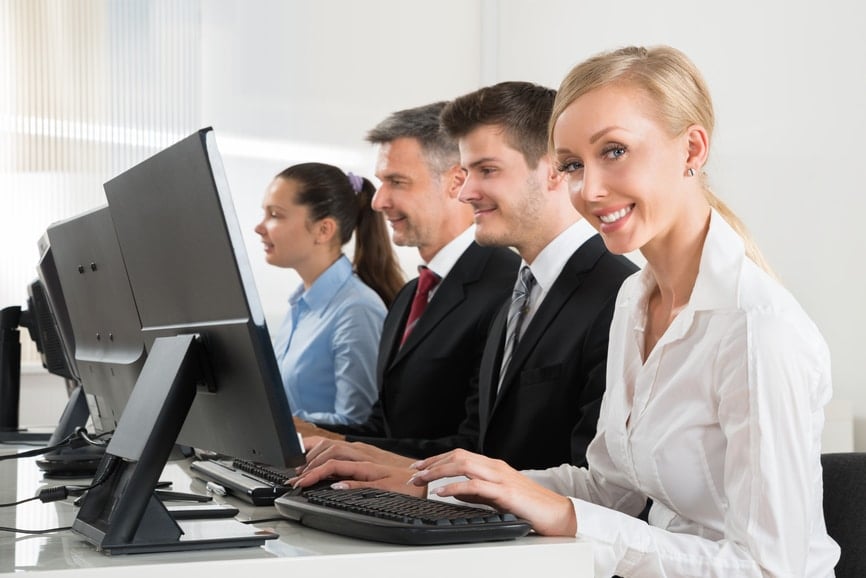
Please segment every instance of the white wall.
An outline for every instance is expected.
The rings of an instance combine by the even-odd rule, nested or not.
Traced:
[[[704,72],[714,96],[718,122],[709,174],[718,194],[744,219],[775,269],[824,333],[833,354],[835,400],[849,403],[856,419],[856,449],[866,450],[866,378],[858,360],[866,335],[866,275],[862,274],[859,257],[866,242],[866,229],[860,222],[866,203],[859,172],[866,148],[861,137],[866,133],[866,42],[854,3],[843,0],[812,2],[797,0],[690,2],[675,0],[600,2],[565,0],[440,0],[426,3],[402,0],[256,0],[207,0],[202,7],[204,69],[202,79],[202,121],[215,127],[264,306],[272,324],[284,314],[286,297],[298,277],[265,265],[253,231],[263,190],[273,174],[296,161],[316,159],[371,176],[375,152],[363,140],[364,133],[392,111],[449,98],[499,80],[531,80],[555,87],[571,66],[592,53],[626,44],[670,44],[687,52]],[[418,260],[412,251],[401,251],[405,269],[410,272]]]
[[[260,217],[260,202],[267,184],[282,168],[306,160],[329,162],[372,179],[375,151],[364,139],[366,132],[393,111],[449,98],[476,89],[480,73],[480,2],[473,0],[439,0],[428,7],[420,3],[395,0],[329,0],[313,2],[273,0],[209,0],[203,3],[203,124],[214,126],[232,190],[266,315],[273,328],[285,312],[287,295],[299,281],[295,273],[265,265],[258,238],[252,230]],[[406,274],[413,276],[418,260],[415,250],[399,250]],[[262,144],[267,158],[252,159],[247,155]]]

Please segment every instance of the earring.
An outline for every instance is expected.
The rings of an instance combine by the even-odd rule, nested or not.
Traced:
[[[695,169],[690,167],[690,168],[687,169],[687,175],[690,177],[694,177],[696,173],[695,174]]]

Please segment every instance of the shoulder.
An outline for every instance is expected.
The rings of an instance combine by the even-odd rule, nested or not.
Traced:
[[[354,312],[358,310],[367,311],[384,316],[386,309],[384,303],[377,293],[370,287],[363,282],[357,275],[353,274],[346,281],[336,294],[333,301],[338,311],[345,311]]]
[[[745,259],[737,289],[737,307],[747,325],[750,338],[750,347],[766,350],[765,354],[777,355],[786,350],[798,356],[807,356],[813,358],[830,358],[827,345],[817,326],[790,292],[777,281],[750,260]]]
[[[481,246],[473,242],[464,252],[446,276],[445,281],[451,284],[457,283],[467,285],[478,283],[482,285],[507,285],[510,291],[520,264],[520,258],[512,249],[497,247]]]
[[[455,269],[460,268],[459,265],[473,269],[480,267],[487,271],[492,270],[501,271],[516,272],[521,260],[518,254],[514,251],[508,248],[485,246],[479,245],[474,241],[464,252],[458,260]]]
[[[563,270],[584,278],[584,284],[605,292],[617,292],[625,280],[639,271],[639,267],[627,257],[609,253],[599,235],[595,235],[582,244],[571,256]]]

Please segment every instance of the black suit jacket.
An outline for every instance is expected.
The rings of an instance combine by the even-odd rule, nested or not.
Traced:
[[[584,466],[586,449],[595,434],[601,399],[604,391],[609,328],[618,291],[624,279],[638,269],[625,257],[612,255],[597,234],[580,246],[570,258],[534,315],[519,342],[498,393],[499,378],[506,330],[507,305],[502,307],[492,326],[480,368],[478,418],[480,433],[477,449],[483,454],[504,460],[517,469],[545,468],[567,463]]]
[[[473,242],[458,260],[437,288],[432,299],[404,345],[399,347],[418,279],[411,280],[399,292],[384,321],[377,367],[379,397],[368,420],[363,424],[352,426],[321,426],[345,434],[350,441],[362,441],[399,453],[416,457],[431,455],[422,449],[427,439],[454,436],[467,417],[467,408],[477,408],[477,377],[484,345],[493,318],[511,293],[520,261],[519,256],[510,249],[482,247]],[[477,439],[477,430],[465,432],[470,440]]]

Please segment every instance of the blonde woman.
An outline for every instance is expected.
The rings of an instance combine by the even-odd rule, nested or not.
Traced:
[[[417,462],[414,483],[420,487],[453,475],[467,478],[428,489],[435,494],[486,503],[529,519],[539,534],[577,535],[592,541],[597,576],[832,576],[840,549],[825,531],[820,450],[824,406],[831,397],[830,358],[824,339],[801,307],[767,270],[738,220],[709,192],[704,175],[714,123],[711,97],[699,72],[683,54],[669,47],[630,48],[595,56],[575,67],[561,84],[551,120],[550,148],[568,184],[573,204],[601,234],[610,252],[642,251],[648,266],[625,282],[619,294],[610,334],[607,381],[597,434],[587,453],[588,469],[566,465],[547,470],[516,472],[502,463],[459,450]],[[653,501],[647,523],[637,518],[649,497]]]

